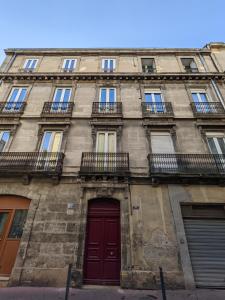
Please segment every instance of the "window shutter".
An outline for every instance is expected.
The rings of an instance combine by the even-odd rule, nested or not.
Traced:
[[[170,134],[153,134],[155,133],[151,134],[151,143],[152,153],[172,153],[170,154],[175,153],[173,142]]]

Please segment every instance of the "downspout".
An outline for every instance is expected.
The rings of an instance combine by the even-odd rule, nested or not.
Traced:
[[[225,108],[225,102],[221,93],[219,89],[215,80],[213,79],[211,79],[211,83],[216,94],[218,98],[223,106],[224,110]],[[199,56],[202,64],[206,72],[208,72],[208,69],[204,58],[200,52],[199,55]],[[212,62],[213,60],[211,56]]]
[[[9,69],[12,65],[15,60],[15,59],[17,55],[15,52],[14,55],[13,55],[8,63],[7,65],[6,63],[5,70],[4,69],[3,73],[7,73]],[[0,87],[2,83],[2,80],[0,80]]]
[[[5,71],[3,72],[8,72],[13,63],[14,62],[17,55],[15,52],[14,54],[6,66]]]

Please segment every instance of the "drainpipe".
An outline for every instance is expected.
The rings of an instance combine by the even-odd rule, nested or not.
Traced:
[[[213,79],[211,79],[211,83],[215,92],[217,96],[224,108],[225,110],[225,102],[221,93],[219,89],[215,80]],[[199,56],[202,64],[206,72],[208,72],[208,69],[204,58],[200,52]],[[212,62],[213,60],[211,56]]]
[[[8,65],[7,63],[5,67],[5,71],[2,72],[4,73],[8,72],[9,69],[12,65],[15,59],[17,54],[15,52],[14,54],[8,63]],[[2,83],[2,80],[0,80],[0,87]]]

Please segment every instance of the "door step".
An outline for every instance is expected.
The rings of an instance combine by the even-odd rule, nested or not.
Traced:
[[[7,287],[9,279],[9,277],[0,276],[0,288]]]

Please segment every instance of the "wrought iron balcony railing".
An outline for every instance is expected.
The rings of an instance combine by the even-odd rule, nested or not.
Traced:
[[[120,176],[125,175],[129,173],[129,154],[127,153],[107,153],[87,152],[83,152],[82,155],[80,173],[85,175],[89,175],[94,174],[92,175],[105,174],[114,174]]]
[[[23,113],[26,103],[27,102],[0,102],[0,115],[5,115],[3,116],[12,115],[21,115]]]
[[[64,117],[71,117],[72,115],[73,108],[74,104],[73,102],[45,102],[43,108],[42,112],[42,116],[47,117],[53,117],[57,116]]]
[[[62,172],[64,154],[60,152],[0,152],[0,173],[7,174],[35,174],[56,175],[60,175]]]
[[[156,102],[152,103],[142,102],[142,111],[143,117],[160,116],[168,116],[172,117],[174,114],[173,115],[173,110],[171,102]]]
[[[75,71],[75,68],[62,68],[62,72],[67,73],[71,73]]]
[[[159,174],[189,175],[213,176],[217,175],[218,176],[225,175],[225,155],[215,154],[149,154],[148,156],[150,168],[150,174],[156,174],[161,175]]]
[[[19,71],[23,73],[32,73],[37,69],[35,68],[20,68]]]
[[[122,116],[122,102],[93,102],[92,111],[92,116],[107,116],[105,115],[116,116],[114,115],[118,116],[118,115]]]
[[[199,71],[197,67],[184,66],[185,71],[188,73],[198,73]]]
[[[156,68],[154,66],[148,65],[142,65],[142,71],[145,73],[156,73]]]
[[[225,110],[221,102],[204,102],[194,103],[194,101],[191,105],[194,115],[198,116],[201,115],[199,116],[220,115],[224,115],[225,117]]]

